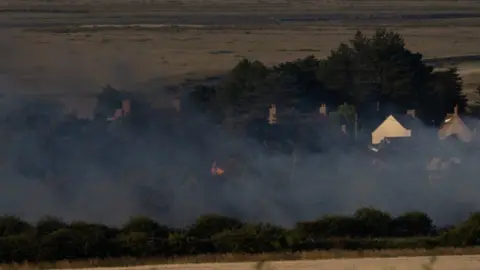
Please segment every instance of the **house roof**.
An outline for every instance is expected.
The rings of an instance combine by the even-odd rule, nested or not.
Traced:
[[[439,138],[443,140],[454,135],[459,139],[464,142],[469,142],[472,140],[473,134],[472,132],[458,114],[448,114],[445,119],[438,132]]]
[[[411,129],[416,127],[420,127],[422,123],[419,119],[407,114],[393,113],[395,114],[389,114],[382,118],[377,118],[370,121],[370,124],[373,132],[375,130],[382,124],[391,116],[406,129]]]
[[[418,127],[421,127],[421,121],[417,118],[414,117],[410,115],[404,114],[399,114],[395,115],[391,115],[405,128],[408,129],[414,129]]]

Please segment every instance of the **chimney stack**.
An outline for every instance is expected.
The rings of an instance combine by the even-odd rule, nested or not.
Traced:
[[[322,115],[327,116],[327,109],[326,104],[321,104],[320,108],[319,109],[319,113]]]
[[[277,123],[276,110],[276,106],[275,104],[271,104],[270,109],[269,107],[269,112],[268,121],[270,125],[276,124]]]
[[[122,107],[123,115],[125,116],[129,114],[130,114],[131,110],[131,105],[130,100],[123,100],[122,103]]]
[[[410,109],[412,110],[407,110],[407,115],[409,115],[414,118],[416,118],[416,113],[415,109]]]

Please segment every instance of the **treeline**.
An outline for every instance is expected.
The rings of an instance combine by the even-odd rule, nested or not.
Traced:
[[[353,116],[339,106],[347,104],[353,107],[361,123],[368,127],[369,120],[392,113],[415,109],[418,117],[428,125],[440,125],[446,113],[451,112],[454,106],[458,105],[460,113],[464,111],[467,101],[462,92],[462,81],[456,69],[437,71],[425,63],[421,54],[408,50],[400,34],[379,29],[369,38],[359,31],[348,43],[342,43],[323,60],[311,56],[269,67],[258,61],[242,60],[218,85],[198,87],[191,95],[200,109],[211,113],[224,122],[234,121],[239,118],[253,120],[264,116],[269,104],[276,104],[278,110],[287,108],[299,112],[317,112],[320,104],[327,104],[333,112],[338,109],[347,122]]]
[[[194,224],[182,229],[166,227],[147,217],[134,217],[119,228],[98,224],[82,222],[67,223],[52,217],[43,218],[35,224],[30,224],[14,216],[1,216],[0,221],[0,262],[47,261],[70,259],[107,258],[131,256],[136,257],[167,257],[214,253],[232,253],[290,252],[314,250],[343,249],[353,250],[376,249],[432,248],[443,246],[464,246],[477,245],[480,237],[480,214],[474,214],[466,221],[450,228],[439,229],[434,226],[431,219],[423,212],[410,212],[394,217],[384,212],[371,208],[363,208],[356,211],[353,216],[326,216],[314,221],[297,223],[294,228],[288,229],[265,223],[244,223],[237,219],[218,215],[207,215],[199,217]]]
[[[352,143],[366,144],[371,139],[370,134],[387,115],[398,113],[404,114],[408,110],[415,110],[415,114],[426,126],[434,128],[442,124],[446,114],[452,112],[454,107],[458,105],[458,112],[462,114],[466,112],[467,100],[462,91],[462,80],[455,68],[439,71],[425,63],[421,54],[410,51],[405,45],[403,38],[397,33],[379,29],[370,38],[359,31],[346,43],[342,43],[325,58],[321,59],[311,56],[269,67],[260,62],[245,59],[240,62],[215,85],[199,85],[191,93],[188,100],[222,127],[254,138],[273,149],[291,152],[292,145],[312,151],[321,151],[336,150]],[[326,104],[330,120],[315,121],[321,104]],[[267,120],[269,107],[274,104],[276,108],[276,118],[275,125],[270,125]]]

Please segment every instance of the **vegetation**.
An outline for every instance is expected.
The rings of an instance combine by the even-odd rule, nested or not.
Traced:
[[[434,227],[431,220],[426,214],[419,212],[408,212],[393,218],[387,213],[371,208],[364,208],[356,211],[353,216],[326,216],[310,222],[298,222],[294,228],[283,228],[266,223],[244,223],[236,219],[212,214],[199,217],[195,223],[181,229],[166,227],[146,217],[134,216],[119,228],[94,223],[80,222],[66,223],[59,219],[48,217],[41,219],[35,224],[30,224],[13,216],[1,216],[0,221],[0,260],[4,263],[8,262],[74,260],[95,258],[100,259],[122,257],[146,258],[155,256],[166,258],[191,255],[235,253],[251,254],[269,252],[294,252],[314,250],[370,250],[393,249],[429,249],[448,246],[463,247],[478,245],[480,214],[474,214],[467,220],[447,230],[440,230]]]
[[[424,123],[441,123],[446,112],[450,112],[457,103],[461,113],[467,102],[461,91],[461,80],[455,69],[439,72],[433,72],[433,68],[423,63],[421,54],[413,53],[406,48],[403,39],[396,33],[379,30],[369,39],[359,31],[348,44],[342,44],[324,60],[319,60],[311,56],[292,62],[282,63],[270,69],[257,61],[242,60],[229,74],[221,86],[214,88],[200,88],[193,94],[198,101],[221,109],[225,116],[228,112],[234,115],[246,111],[253,112],[252,106],[263,106],[263,112],[270,103],[276,103],[278,107],[292,107],[297,110],[310,111],[318,110],[318,105],[324,102],[334,107],[347,103],[355,106],[360,118],[372,118],[372,104],[380,102],[383,110],[388,112],[403,111],[410,109],[417,109]]]

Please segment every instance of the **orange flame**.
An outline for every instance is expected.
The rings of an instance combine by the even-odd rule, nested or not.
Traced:
[[[218,167],[217,166],[215,161],[212,165],[211,170],[211,174],[214,175],[223,175],[225,171],[222,168]]]

